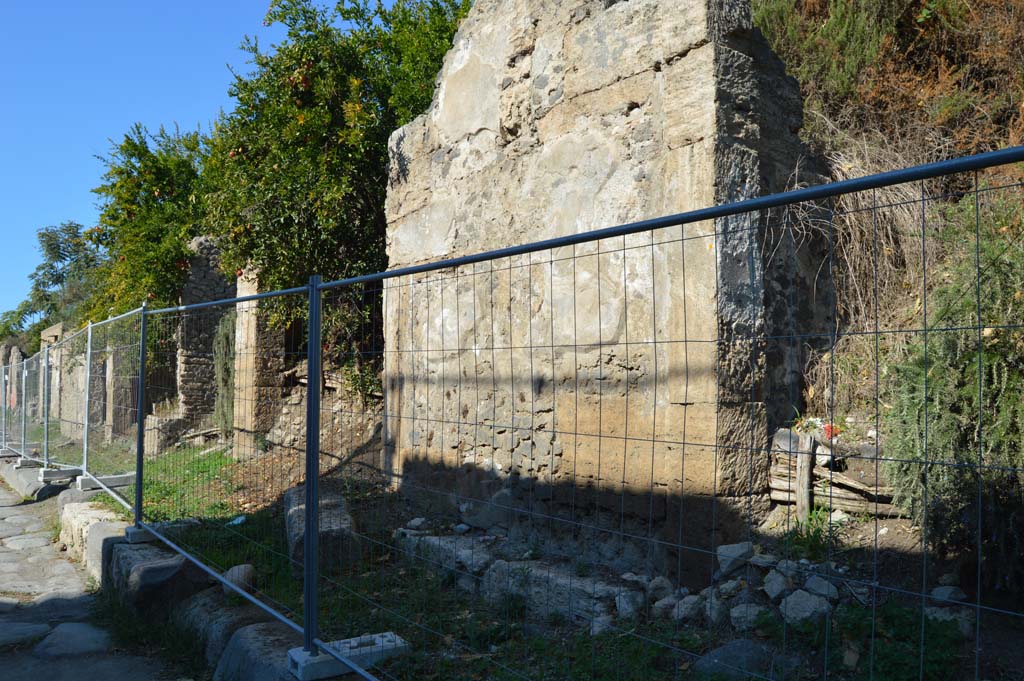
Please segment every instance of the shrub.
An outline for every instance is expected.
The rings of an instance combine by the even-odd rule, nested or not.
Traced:
[[[949,252],[946,266],[932,269],[931,280],[940,282],[928,293],[928,334],[918,333],[910,342],[906,359],[888,368],[894,380],[887,400],[893,405],[886,415],[886,472],[896,491],[896,501],[907,508],[924,529],[929,545],[942,555],[956,557],[969,565],[980,559],[983,586],[999,592],[1002,599],[1024,595],[1024,495],[1021,472],[1024,465],[1024,331],[1018,324],[1024,313],[1024,254],[1021,203],[988,199],[978,223],[979,239],[975,239],[974,195],[946,210],[941,238]],[[979,298],[982,320],[978,322]]]

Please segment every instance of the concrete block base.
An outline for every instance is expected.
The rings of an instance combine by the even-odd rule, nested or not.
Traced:
[[[36,460],[20,457],[13,467],[17,470],[32,468],[32,469],[41,468],[42,464]]]
[[[42,468],[38,471],[38,478],[39,482],[49,482],[57,480],[66,480],[74,478],[79,475],[81,471],[77,469]]]
[[[105,476],[100,476],[99,479],[103,484],[112,489],[129,486],[135,483],[135,473],[126,473],[128,474]],[[87,491],[102,488],[98,482],[89,476],[79,476],[76,481],[75,486],[80,491]]]
[[[130,526],[125,529],[125,536],[128,544],[134,544],[150,543],[156,540],[155,536],[146,529],[141,527]]]
[[[369,635],[327,643],[331,649],[361,668],[365,669],[381,661],[407,652],[409,647],[407,642],[392,632],[388,632],[380,634]],[[301,648],[294,648],[289,651],[289,669],[294,676],[301,681],[316,681],[350,673],[353,669],[325,652],[315,656]]]

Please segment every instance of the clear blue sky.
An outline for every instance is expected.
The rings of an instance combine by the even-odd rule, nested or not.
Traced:
[[[96,198],[89,190],[98,184],[103,166],[94,156],[108,152],[110,139],[119,139],[136,120],[155,131],[160,125],[207,129],[222,108],[231,108],[227,90],[231,77],[228,64],[243,72],[247,71],[246,55],[238,49],[245,35],[257,36],[265,48],[284,37],[282,28],[262,26],[268,0],[95,0],[0,0],[0,275],[0,311],[14,308],[28,292],[28,275],[39,262],[35,230],[71,219],[91,227],[97,220]]]

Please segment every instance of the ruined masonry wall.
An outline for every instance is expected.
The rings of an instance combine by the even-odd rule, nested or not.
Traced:
[[[177,376],[178,396],[181,417],[195,421],[213,413],[216,393],[213,345],[217,326],[222,316],[231,310],[230,305],[222,308],[213,308],[195,316],[185,315],[178,327]],[[234,281],[224,276],[220,271],[220,253],[211,237],[197,237],[189,243],[191,253],[189,274],[181,292],[181,301],[183,305],[235,297],[236,286]]]
[[[821,263],[813,248],[800,249],[765,216],[755,214],[545,252],[391,282],[385,292],[386,404],[385,442],[398,480],[410,490],[443,488],[482,500],[509,493],[534,501],[570,503],[579,488],[610,496],[609,507],[665,521],[673,497],[758,495],[768,487],[768,428],[790,414],[801,349],[771,345],[760,339],[795,323],[770,295],[812,276]],[[746,0],[572,0],[478,0],[466,18],[444,63],[431,108],[392,136],[387,245],[391,269],[749,198],[784,189],[804,151],[797,136],[802,108],[797,85],[752,27]],[[460,505],[463,520],[473,521],[473,504]]]

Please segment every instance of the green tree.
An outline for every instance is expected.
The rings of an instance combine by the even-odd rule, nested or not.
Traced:
[[[86,233],[91,242],[106,251],[107,257],[90,312],[97,320],[136,307],[146,298],[160,304],[175,304],[188,270],[188,241],[204,231],[204,204],[201,183],[206,141],[199,132],[169,132],[163,128],[151,135],[142,124],[136,124],[102,161],[107,165],[102,185],[93,190],[103,201],[99,225]]]
[[[398,0],[393,8],[364,1],[340,3],[331,11],[304,0],[275,0],[266,19],[287,26],[287,38],[272,52],[263,52],[254,40],[244,43],[255,68],[251,74],[237,76],[230,92],[238,104],[217,123],[207,170],[211,189],[208,199],[210,227],[223,240],[225,265],[234,271],[253,266],[264,289],[300,286],[313,272],[335,279],[384,268],[385,201],[388,168],[387,139],[392,131],[426,108],[432,94],[434,79],[468,0]]]
[[[24,349],[33,350],[38,347],[40,331],[50,325],[61,322],[77,325],[81,321],[94,284],[103,262],[103,254],[86,238],[82,225],[69,221],[57,226],[48,226],[39,230],[37,234],[42,261],[30,275],[31,287],[25,300],[14,309],[0,314],[0,338],[13,339]]]

